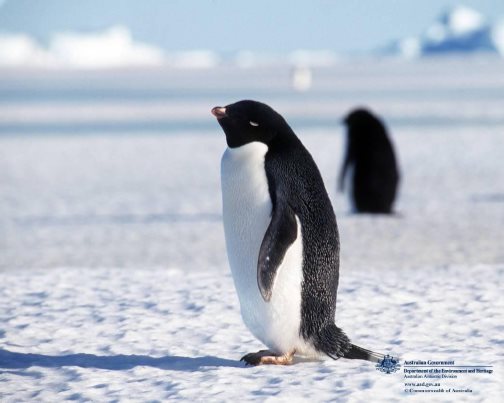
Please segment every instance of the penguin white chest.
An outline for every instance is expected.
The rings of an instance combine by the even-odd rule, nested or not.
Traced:
[[[304,343],[299,333],[301,318],[301,301],[302,261],[303,257],[301,225],[297,216],[298,236],[286,253],[277,273],[272,292],[272,296],[269,302],[263,300],[257,282],[257,265],[261,244],[271,219],[272,206],[265,169],[265,156],[269,147],[259,142],[253,142],[237,148],[228,148],[221,159],[221,174],[223,205],[223,220],[228,258],[240,303],[242,318],[251,332],[270,349],[278,353],[285,353],[295,349],[300,353],[304,348]]]

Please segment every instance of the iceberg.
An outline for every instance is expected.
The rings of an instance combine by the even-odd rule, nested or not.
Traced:
[[[52,55],[64,66],[83,68],[109,68],[127,66],[156,66],[162,64],[164,59],[163,51],[153,46],[134,41],[128,28],[121,26],[114,26],[102,32],[85,34],[75,33],[66,33],[56,34],[52,40],[48,51]]]
[[[43,47],[27,34],[0,34],[0,67],[31,67],[92,69],[113,68],[131,66],[158,66],[164,62],[165,56],[162,50],[154,46],[134,41],[128,28],[123,26],[113,26],[103,31],[91,33],[64,32],[55,34],[51,39],[47,48]]]
[[[503,56],[504,56],[504,19],[502,19],[499,23],[495,25],[492,31],[492,38],[498,52]]]
[[[30,66],[36,67],[45,66],[53,66],[57,63],[52,55],[37,44],[30,36],[23,34],[0,34],[0,67],[7,67]]]
[[[494,53],[498,52],[504,55],[504,23],[492,24],[487,18],[477,11],[465,6],[459,5],[442,13],[437,20],[424,30],[421,35],[408,37],[397,41],[385,49],[386,53],[399,54],[406,58],[413,58],[424,56],[450,54],[464,54],[480,52]]]

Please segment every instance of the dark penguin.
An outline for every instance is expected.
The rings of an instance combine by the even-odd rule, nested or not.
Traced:
[[[265,104],[249,100],[211,109],[225,133],[228,147],[222,157],[221,170],[223,205],[223,217],[227,252],[244,322],[251,332],[270,349],[246,355],[243,360],[252,365],[265,364],[290,364],[294,354],[318,358],[322,357],[360,359],[378,362],[383,356],[353,345],[343,331],[335,325],[336,299],[339,275],[339,239],[336,219],[322,179],[314,160],[282,116]]]
[[[356,212],[367,213],[392,213],[393,204],[396,197],[399,179],[399,173],[397,163],[392,144],[388,137],[385,127],[379,119],[366,109],[355,109],[344,120],[348,131],[346,153],[339,176],[338,184],[339,190],[343,192],[345,179],[349,168],[352,168],[352,199]]]

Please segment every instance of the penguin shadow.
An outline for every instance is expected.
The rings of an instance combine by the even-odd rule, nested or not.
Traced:
[[[27,369],[34,366],[48,368],[72,367],[91,368],[119,371],[124,370],[128,370],[138,366],[144,366],[167,370],[171,370],[185,372],[207,371],[217,367],[243,368],[244,364],[238,361],[211,356],[191,357],[175,356],[152,357],[144,355],[119,355],[103,356],[81,353],[57,356],[37,354],[12,352],[4,349],[0,349],[0,370],[7,369]]]
[[[400,211],[395,211],[388,213],[378,213],[360,212],[352,210],[338,214],[347,217],[352,217],[363,218],[368,217],[383,219],[392,219],[390,220],[399,219],[406,219],[407,215]]]

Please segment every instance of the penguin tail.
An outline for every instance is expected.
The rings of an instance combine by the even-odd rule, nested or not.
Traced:
[[[386,357],[382,354],[378,353],[363,348],[350,343],[350,349],[346,351],[346,352],[342,357],[348,359],[353,359],[369,361],[379,363]]]
[[[385,355],[368,350],[351,343],[349,339],[342,329],[338,328],[335,324],[330,324],[319,331],[316,338],[314,338],[314,346],[319,350],[335,360],[341,358],[361,360],[369,361],[377,363],[381,362],[385,357]]]
[[[322,352],[334,359],[338,359],[345,356],[351,347],[351,344],[349,339],[345,333],[333,323],[326,326],[316,333],[315,337],[311,336],[314,346],[317,350]]]

